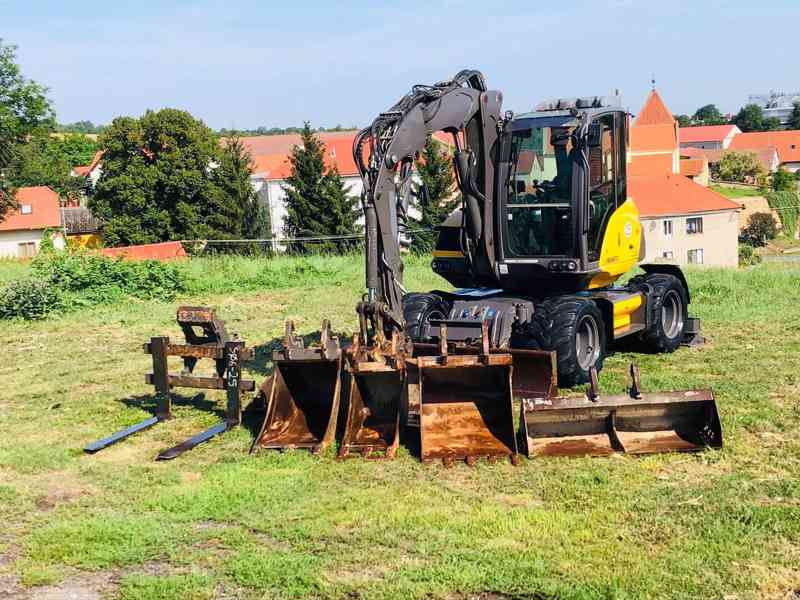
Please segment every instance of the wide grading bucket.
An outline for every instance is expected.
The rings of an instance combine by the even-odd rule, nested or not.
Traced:
[[[404,357],[396,351],[383,355],[370,348],[362,348],[355,344],[347,353],[348,411],[338,458],[345,458],[357,454],[367,458],[394,458],[399,444],[400,409],[402,398],[405,392],[406,374]]]
[[[306,448],[316,453],[328,447],[335,437],[341,394],[342,353],[337,338],[332,337],[328,321],[323,321],[320,344],[305,348],[301,339],[295,337],[293,324],[289,320],[286,327],[286,334],[282,348],[273,353],[274,371],[272,377],[261,387],[266,403],[266,416],[252,449],[259,447],[274,449]]]
[[[628,395],[602,397],[593,386],[586,398],[530,398],[522,400],[521,409],[520,434],[523,450],[528,457],[543,456],[598,456],[620,452],[632,454],[695,451],[711,447],[722,448],[722,431],[713,392],[709,390],[691,390],[643,394],[639,392],[638,371],[632,366],[633,384]]]

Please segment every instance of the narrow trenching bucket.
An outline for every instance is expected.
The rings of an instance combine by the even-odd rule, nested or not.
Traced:
[[[305,348],[301,339],[295,337],[293,323],[288,320],[283,347],[273,353],[274,369],[273,376],[261,387],[266,403],[266,415],[259,434],[253,444],[251,451],[257,447],[280,450],[298,448],[308,449],[315,453],[320,452],[330,445],[335,436],[341,393],[342,354],[338,340],[331,335],[330,326],[327,320],[322,323],[320,344]]]
[[[599,456],[620,452],[634,454],[695,451],[722,447],[722,431],[713,392],[709,390],[692,390],[642,394],[640,390],[638,370],[632,366],[633,384],[628,395],[602,397],[593,386],[586,398],[532,398],[523,400],[521,410],[520,436],[525,454],[529,457],[542,456]]]
[[[440,350],[437,356],[421,356],[409,361],[409,380],[419,406],[420,456],[423,461],[442,460],[446,465],[460,459],[470,464],[480,458],[496,459],[500,457],[510,457],[516,464],[517,448],[513,415],[512,388],[513,358],[509,353],[489,353],[487,332],[484,326],[482,347],[477,355],[448,354],[446,327],[443,323],[440,330]]]
[[[347,418],[338,457],[345,458],[357,454],[367,458],[394,458],[399,444],[400,408],[406,382],[406,372],[404,363],[398,364],[380,360],[374,361],[361,360],[362,354],[357,350],[348,355],[348,373],[346,377],[349,389]]]

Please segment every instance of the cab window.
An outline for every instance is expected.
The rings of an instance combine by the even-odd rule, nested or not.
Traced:
[[[612,113],[600,117],[594,121],[601,130],[597,143],[590,145],[588,149],[589,166],[588,239],[588,258],[590,262],[599,260],[602,243],[608,221],[619,203],[619,168],[618,159],[619,127],[615,126],[615,118]]]

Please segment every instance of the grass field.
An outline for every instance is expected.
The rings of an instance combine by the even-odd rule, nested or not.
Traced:
[[[712,386],[717,396],[725,437],[725,449],[694,454],[522,461],[520,465],[424,466],[403,450],[393,462],[337,461],[300,452],[246,454],[253,435],[247,426],[230,432],[172,462],[154,462],[156,453],[219,420],[223,398],[212,392],[202,398],[178,397],[174,419],[93,456],[83,455],[83,445],[148,416],[155,403],[142,375],[151,368],[140,344],[153,335],[181,336],[173,318],[178,303],[208,304],[259,353],[245,371],[260,384],[270,369],[266,347],[281,334],[284,320],[292,317],[301,333],[317,331],[322,317],[331,317],[335,330],[352,331],[356,324],[353,307],[362,290],[362,259],[349,257],[265,263],[251,259],[192,260],[187,266],[196,279],[189,292],[172,303],[140,300],[77,310],[39,322],[0,321],[0,523],[0,598],[222,599],[227,598],[465,598],[606,599],[610,598],[789,599],[800,597],[800,395],[800,268],[769,265],[738,271],[689,271],[693,313],[702,318],[708,345],[667,355],[614,354],[600,375],[603,389],[621,392],[628,363],[634,359],[642,366],[644,388],[651,390]],[[442,286],[419,259],[407,267],[407,284],[411,290]],[[18,276],[25,268],[0,262],[0,280]]]

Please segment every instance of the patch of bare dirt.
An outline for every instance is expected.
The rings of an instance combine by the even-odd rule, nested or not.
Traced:
[[[48,484],[43,495],[36,502],[37,508],[44,511],[49,511],[62,504],[71,502],[83,496],[91,493],[90,487],[77,483],[76,481],[59,477],[54,477]]]
[[[3,589],[3,578],[0,578],[0,597],[10,600],[103,600],[109,590],[116,585],[116,579],[112,573],[103,572],[99,573],[83,574],[72,577],[57,585],[40,586],[22,589],[17,578],[10,579],[10,585],[7,589]]]

